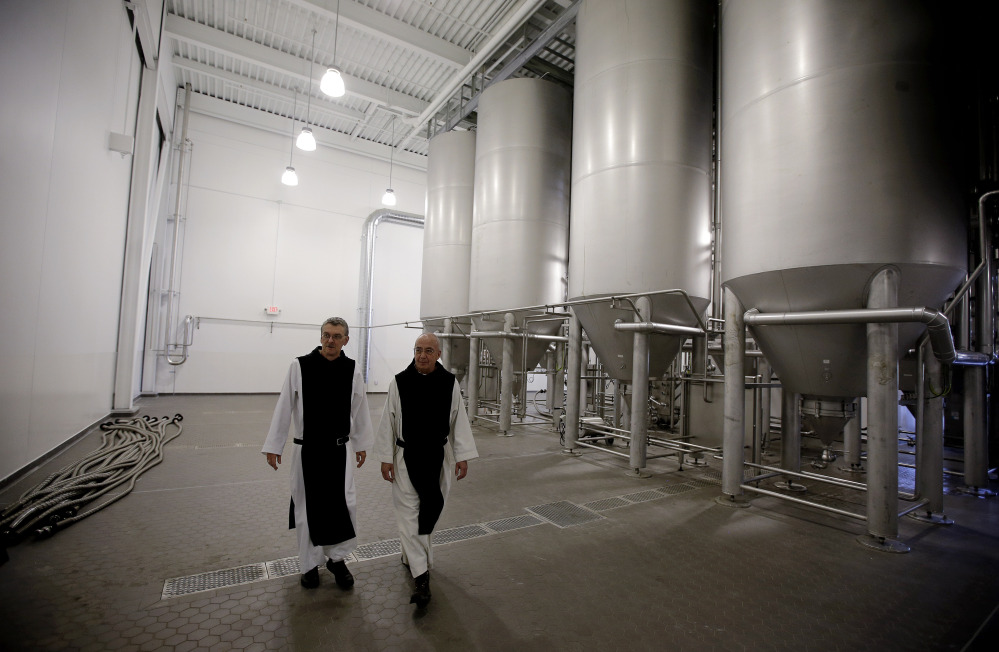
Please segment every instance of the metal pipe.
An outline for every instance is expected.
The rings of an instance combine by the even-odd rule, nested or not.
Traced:
[[[784,475],[798,477],[824,483],[862,491],[867,491],[867,485],[854,481],[802,471],[794,472],[782,468],[766,465],[746,462],[745,466],[751,468],[760,469],[780,475]]]
[[[179,254],[179,238],[181,215],[184,167],[185,158],[184,152],[187,139],[192,88],[190,83],[186,83],[181,137],[179,145],[178,172],[175,203],[173,233],[168,280],[166,327],[165,337],[166,341],[165,351],[168,363],[170,360],[170,347],[172,346],[175,332],[173,324],[174,314],[176,270]]]
[[[575,312],[571,312],[571,316],[568,325],[568,359],[566,373],[567,382],[564,443],[566,450],[571,452],[575,446],[579,435],[580,408],[581,364],[582,331],[581,324]]]
[[[847,421],[844,427],[844,458],[846,465],[845,470],[853,472],[864,471],[861,461],[861,454],[862,444],[860,418],[861,411],[860,410],[859,397],[856,402],[855,416]]]
[[[781,468],[794,472],[800,472],[801,452],[801,422],[800,395],[785,388],[782,393],[781,440]],[[790,478],[788,478],[788,486],[792,485]]]
[[[778,313],[760,313],[754,308],[746,313],[745,318],[747,326],[778,325],[842,324],[890,324],[916,322],[925,324],[935,356],[945,364],[953,364],[958,357],[953,340],[948,319],[942,312],[923,307],[899,308],[894,307],[879,309],[856,309]]]
[[[511,424],[513,396],[514,365],[513,354],[514,343],[512,339],[508,337],[503,341],[502,356],[500,410],[500,430],[502,435],[508,436]],[[515,316],[511,313],[507,313],[504,318],[504,333],[512,334],[515,323]]]
[[[676,334],[688,335],[693,337],[705,335],[704,331],[698,328],[669,324],[649,322],[623,322],[619,320],[614,323],[614,329],[618,331],[649,333]]]
[[[741,484],[740,488],[753,492],[800,504],[863,521],[869,521],[867,516],[831,507],[810,501],[783,494],[776,492],[763,489],[746,484]]]
[[[745,460],[744,447],[745,418],[744,357],[746,338],[743,306],[732,290],[725,286],[724,295],[725,329],[723,338],[725,351],[725,379],[723,447],[722,492],[733,498],[743,494],[742,488],[743,470]]]
[[[375,244],[378,227],[383,223],[391,223],[420,228],[424,228],[426,217],[388,209],[379,209],[369,215],[362,226],[361,245],[360,278],[358,295],[360,304],[358,310],[360,321],[359,328],[363,331],[358,356],[358,362],[365,384],[368,380],[369,364],[369,353],[371,338],[372,304],[375,256]]]
[[[650,366],[649,353],[649,332],[644,329],[634,330],[633,341],[631,427],[632,437],[630,444],[630,465],[637,472],[646,466],[648,419],[649,377]],[[635,318],[638,325],[645,326],[648,322],[637,321],[651,316],[652,306],[650,297],[638,297],[637,302],[638,314]],[[615,324],[616,329],[619,324]]]
[[[442,350],[441,363],[444,368],[454,374],[456,370],[452,369],[451,364],[451,344],[449,341],[446,346],[441,347]],[[453,330],[451,318],[445,318],[443,323],[444,333],[450,335]]]
[[[926,500],[928,514],[943,514],[943,449],[944,421],[942,383],[943,385],[942,367],[935,358],[930,357],[925,360],[925,371],[919,387],[923,394],[921,402],[921,418],[917,418],[916,455],[916,494]]]
[[[469,343],[469,362],[467,388],[468,400],[468,411],[470,422],[475,423],[478,413],[478,397],[479,393],[478,389],[480,371],[479,362],[479,338],[471,337]]]
[[[867,499],[868,534],[879,540],[896,538],[898,534],[898,469],[897,439],[898,427],[898,325],[891,322],[867,323],[868,492]],[[875,274],[871,282],[867,304],[874,312],[890,314],[897,305],[899,274],[897,268],[887,267]]]

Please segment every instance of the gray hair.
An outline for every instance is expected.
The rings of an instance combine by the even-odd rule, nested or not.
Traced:
[[[321,327],[321,331],[327,325],[339,326],[343,327],[344,331],[344,335],[349,335],[349,327],[347,323],[343,318],[339,317],[330,317],[324,321]]]

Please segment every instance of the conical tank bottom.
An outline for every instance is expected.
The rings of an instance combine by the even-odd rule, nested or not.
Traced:
[[[577,315],[593,349],[604,366],[604,370],[612,379],[632,383],[634,333],[615,330],[614,325],[617,321],[635,322],[635,312],[631,303],[619,299],[613,306],[609,300],[575,305],[571,308]],[[698,325],[694,312],[682,295],[652,295],[652,322],[694,327]],[[675,358],[687,336],[677,335],[649,334],[649,377],[663,376]],[[689,297],[698,315],[703,314],[709,303],[708,299]],[[581,297],[575,300],[593,298]]]
[[[442,353],[442,364],[444,357],[444,352],[449,352],[448,366],[450,371],[455,374],[459,382],[463,379],[468,369],[470,354],[469,340],[464,337],[454,337],[450,338],[440,338]],[[424,318],[422,320],[425,332],[443,333],[444,327],[444,318]],[[468,322],[454,322],[454,329],[456,333],[468,334],[472,326],[469,320]]]
[[[518,373],[535,368],[552,342],[544,340],[526,340],[526,359],[523,338],[515,338],[513,356],[514,371]],[[514,311],[515,324],[523,327],[516,332],[525,332],[542,335],[556,335],[564,321],[549,315],[539,314],[526,311]],[[476,330],[489,332],[502,331],[504,326],[503,315],[498,314],[485,317],[473,317],[472,320]],[[481,340],[498,366],[502,365],[504,337],[486,337]],[[524,321],[528,318],[544,319],[547,321]]]
[[[821,440],[824,445],[830,446],[843,431],[846,425],[856,414],[856,404],[852,401],[825,400],[816,398],[803,398],[801,408],[801,415],[804,429],[811,431]]]

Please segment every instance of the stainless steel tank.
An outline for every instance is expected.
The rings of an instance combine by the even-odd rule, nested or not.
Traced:
[[[420,314],[426,330],[439,330],[444,327],[444,318],[467,314],[471,257],[472,224],[476,135],[472,131],[452,131],[437,135],[430,141],[427,170],[427,193],[423,248],[423,264]],[[467,339],[451,338],[441,342],[442,348],[447,347],[450,355],[448,365],[462,373],[468,367],[469,343]],[[466,333],[471,330],[470,319],[457,320],[458,329]]]
[[[857,308],[865,307],[867,283],[879,268],[892,264],[902,272],[899,305],[938,307],[965,274],[965,215],[951,129],[952,124],[940,83],[947,74],[930,3],[877,0],[758,0],[725,2],[722,9],[722,163],[723,281],[746,307],[771,312]],[[752,333],[787,388],[805,395],[849,398],[866,394],[866,327],[858,326],[756,326]],[[899,330],[901,349],[910,348],[922,327],[904,324]]]
[[[475,169],[473,222],[468,311],[500,311],[495,319],[474,319],[479,330],[502,330],[504,312],[524,307],[564,302],[569,222],[569,175],[571,140],[571,96],[569,91],[549,81],[525,78],[502,81],[485,90],[479,102]],[[550,342],[532,341],[527,346],[526,369],[533,369]],[[534,321],[524,329],[539,334],[554,334],[562,323],[557,321]],[[495,359],[502,359],[502,339],[489,337],[483,341]],[[513,355],[517,371],[524,370],[525,358],[519,343]],[[516,311],[515,317],[521,325],[532,311]]]
[[[653,298],[653,321],[693,326],[710,301],[711,173],[713,78],[712,3],[695,0],[586,0],[578,13],[573,139],[572,194],[569,266],[569,298],[576,299],[681,288],[692,297],[693,311],[680,295],[661,295]],[[615,319],[634,320],[627,303],[614,310],[603,303],[574,307],[595,351],[612,377],[631,383],[633,335],[613,330]],[[680,349],[681,337],[656,335],[650,337],[650,375],[662,375]]]

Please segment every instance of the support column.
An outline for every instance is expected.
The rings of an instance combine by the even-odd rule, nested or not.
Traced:
[[[580,388],[582,332],[581,324],[575,312],[571,311],[571,316],[568,323],[567,381],[565,420],[565,435],[564,440],[565,452],[573,453],[579,434],[580,406]]]
[[[927,504],[918,511],[910,513],[911,518],[922,521],[945,525],[954,524],[943,512],[943,445],[944,424],[943,401],[943,370],[939,361],[932,355],[926,355],[924,363],[923,394],[921,417],[916,425],[916,493],[918,498],[928,500]],[[923,352],[928,348],[924,345]]]
[[[511,428],[513,400],[514,362],[514,343],[512,337],[504,337],[502,352],[500,418],[500,436],[512,436],[510,432]],[[506,313],[504,320],[504,332],[509,334],[513,333],[515,319],[513,313]]]
[[[479,377],[480,373],[479,362],[479,338],[472,336],[469,340],[469,363],[467,381],[468,405],[468,415],[471,423],[474,424],[477,418],[479,389]]]
[[[456,369],[452,368],[451,364],[453,341],[449,336],[453,333],[453,324],[450,318],[444,318],[443,330],[445,337],[441,345],[442,356],[441,361],[442,366],[451,373],[456,373]]]
[[[860,397],[855,399],[854,417],[848,420],[844,427],[844,463],[839,469],[849,473],[865,473],[866,469],[862,462],[861,412]]]
[[[546,400],[545,402],[547,411],[554,416],[554,389],[556,373],[555,368],[555,353],[550,347],[545,354],[545,364],[547,372],[546,376],[547,380]]]
[[[867,533],[857,538],[863,545],[887,552],[909,552],[908,546],[896,540],[898,531],[898,325],[894,323],[868,323],[867,328],[867,378],[868,440]],[[898,305],[899,271],[888,266],[873,276],[866,306],[871,309],[894,308]]]
[[[639,477],[649,477],[649,474],[641,474],[647,463],[648,412],[649,384],[649,332],[636,331],[633,335],[631,431],[629,462],[632,470],[630,474]],[[635,322],[652,321],[651,300],[648,296],[642,296],[635,301],[639,313],[634,318]]]
[[[784,386],[782,392],[781,439],[781,468],[790,471],[797,473],[801,471],[801,421],[800,395]],[[787,475],[785,480],[775,483],[777,487],[782,489],[801,492],[806,491],[806,486],[794,482],[794,476]]]
[[[735,499],[745,493],[741,487],[745,462],[744,451],[745,425],[745,345],[746,341],[743,305],[729,287],[724,287],[724,314],[725,318],[724,345],[725,383],[724,410],[722,488],[723,496],[718,496],[717,503],[730,506],[748,506],[747,502]]]
[[[760,427],[761,439],[765,447],[769,443],[770,437],[771,406],[772,398],[772,389],[768,386],[761,388],[761,423]],[[769,385],[771,381],[772,372],[768,361],[764,358],[759,358],[759,374],[763,383]]]

